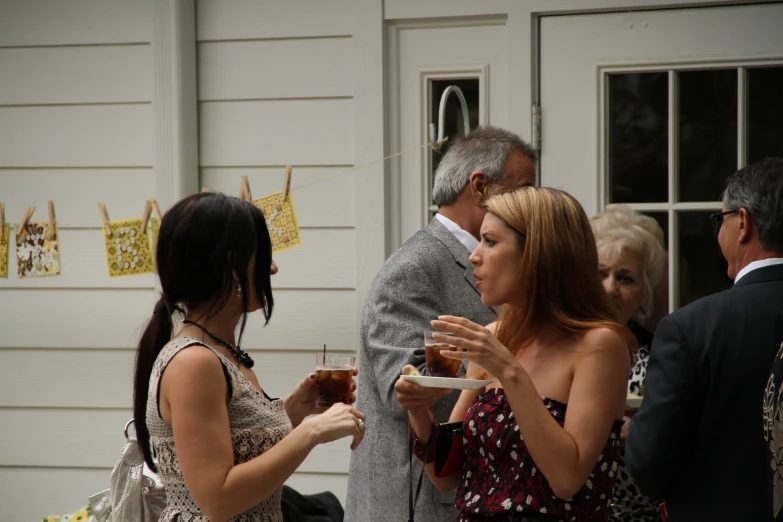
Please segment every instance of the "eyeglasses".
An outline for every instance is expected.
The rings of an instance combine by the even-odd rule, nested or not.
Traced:
[[[724,216],[736,213],[738,213],[740,209],[735,209],[722,212],[715,213],[708,216],[714,229],[716,233],[720,233],[719,232],[724,220]]]

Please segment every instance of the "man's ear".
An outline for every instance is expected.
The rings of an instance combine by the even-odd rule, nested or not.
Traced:
[[[469,182],[471,194],[476,205],[483,205],[488,195],[489,181],[486,175],[480,171],[473,171],[470,176]]]
[[[752,229],[754,226],[749,213],[746,208],[740,208],[738,214],[738,233],[737,237],[739,242],[742,244],[747,243],[751,238]]]

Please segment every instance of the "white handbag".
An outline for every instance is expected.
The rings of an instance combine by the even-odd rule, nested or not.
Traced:
[[[133,422],[133,419],[126,424],[124,432],[126,439],[120,458],[112,470],[109,488],[94,495],[89,498],[90,509],[97,522],[158,522],[161,513],[166,506],[166,494],[159,477],[146,466],[137,439],[129,436],[128,429]]]

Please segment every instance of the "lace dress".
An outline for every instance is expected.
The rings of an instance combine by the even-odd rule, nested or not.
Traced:
[[[286,436],[293,429],[281,399],[272,400],[255,388],[233,363],[220,353],[205,345],[195,338],[186,337],[171,342],[163,349],[156,359],[151,376],[146,417],[153,448],[158,464],[158,471],[166,491],[168,505],[161,515],[160,522],[178,521],[209,522],[193,500],[184,481],[178,460],[172,428],[161,418],[158,407],[158,395],[160,379],[165,369],[174,356],[183,349],[196,344],[208,347],[220,359],[228,380],[230,398],[227,405],[234,452],[234,464],[246,462],[268,450]],[[275,493],[253,508],[232,518],[232,522],[283,522],[281,507],[282,489],[278,489]]]
[[[592,472],[582,487],[571,499],[563,500],[555,496],[547,480],[537,467],[526,447],[503,388],[494,388],[481,395],[468,410],[463,425],[464,441],[463,480],[458,489],[454,505],[460,510],[459,522],[485,522],[525,520],[558,521],[603,521],[607,518],[616,474],[619,451],[619,437],[622,421],[615,421],[612,430]],[[541,397],[545,405],[561,427],[564,423],[567,405],[558,401]]]

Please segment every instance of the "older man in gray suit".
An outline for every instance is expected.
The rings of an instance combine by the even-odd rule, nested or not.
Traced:
[[[394,386],[404,365],[411,364],[423,370],[425,364],[423,333],[432,329],[430,321],[443,314],[461,316],[483,325],[496,321],[496,312],[481,303],[468,257],[479,242],[480,228],[485,214],[484,203],[490,195],[535,183],[535,151],[515,134],[498,128],[486,126],[477,129],[453,144],[443,158],[435,175],[433,198],[440,210],[428,226],[416,234],[388,259],[376,277],[367,297],[362,317],[359,356],[360,372],[357,407],[366,414],[368,428],[363,442],[353,453],[351,459],[345,520],[349,522],[408,521],[409,462],[407,414],[397,401]],[[415,521],[453,522],[458,514],[453,505],[454,493],[440,494],[425,475],[420,497],[416,506]],[[432,388],[431,402],[433,414],[441,422],[446,422],[459,394]],[[417,479],[421,468],[416,460],[412,471]]]

